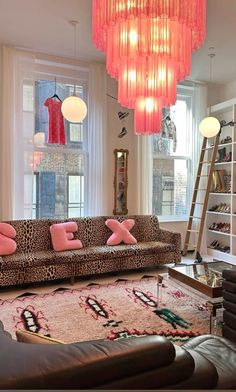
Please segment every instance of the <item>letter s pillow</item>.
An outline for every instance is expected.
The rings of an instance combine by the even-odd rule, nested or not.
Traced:
[[[0,223],[0,256],[9,255],[13,254],[16,250],[17,246],[15,241],[12,239],[16,237],[16,232],[14,228],[10,224],[4,223]]]

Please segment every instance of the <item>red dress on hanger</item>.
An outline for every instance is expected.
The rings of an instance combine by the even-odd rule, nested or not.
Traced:
[[[48,143],[65,145],[66,141],[65,140],[65,135],[64,120],[63,116],[61,112],[61,108],[62,102],[52,98],[48,98],[45,102],[44,105],[48,108],[49,118],[49,126],[48,139]]]

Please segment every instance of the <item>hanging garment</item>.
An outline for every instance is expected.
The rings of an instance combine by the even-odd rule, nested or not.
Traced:
[[[61,108],[62,102],[52,98],[48,98],[45,102],[44,105],[48,108],[49,118],[48,143],[65,145],[65,136],[64,119],[61,112]]]
[[[176,150],[177,144],[177,136],[176,127],[174,123],[168,115],[162,122],[162,131],[161,136],[162,138],[166,138],[170,140],[173,140],[173,152],[177,151]]]

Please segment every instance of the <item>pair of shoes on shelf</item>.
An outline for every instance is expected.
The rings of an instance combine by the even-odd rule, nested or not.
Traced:
[[[215,212],[218,207],[218,205],[214,205],[216,206],[212,206],[212,207],[208,209],[208,211]]]
[[[213,185],[212,191],[218,193],[229,193],[231,188],[231,176],[227,174],[226,170],[214,170],[212,175],[212,179]]]
[[[225,203],[220,203],[220,205],[216,206],[215,210],[214,210],[215,212],[226,213],[230,213],[230,205],[229,205]]]
[[[209,230],[217,231],[225,233],[230,233],[230,223],[225,223],[219,222],[221,223],[215,223],[215,222],[210,225]]]
[[[221,244],[221,243],[216,240],[215,240],[210,244],[209,248],[213,249],[226,253],[230,253],[230,246],[226,246]]]
[[[209,248],[214,249],[219,245],[221,244],[216,240],[215,240],[210,244]]]
[[[223,158],[222,162],[231,162],[232,156],[232,152],[231,151],[227,153],[226,153],[224,157]]]
[[[215,249],[225,253],[230,253],[230,246],[219,246]]]
[[[217,163],[226,162],[231,162],[232,157],[232,153],[231,151],[227,152],[226,153],[226,148],[224,148],[218,151],[218,156],[215,162]]]
[[[226,147],[223,148],[219,149],[218,148],[217,155],[215,163],[216,161],[216,163],[218,162],[222,162],[224,157],[226,154]]]
[[[220,143],[223,144],[232,143],[232,137],[228,136],[224,139],[222,139]]]

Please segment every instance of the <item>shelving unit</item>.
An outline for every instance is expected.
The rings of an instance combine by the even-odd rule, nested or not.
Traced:
[[[207,254],[212,256],[216,259],[231,262],[229,263],[236,264],[236,127],[227,126],[222,129],[220,137],[220,141],[224,139],[228,136],[232,137],[232,141],[226,144],[220,143],[218,147],[218,151],[225,148],[226,154],[231,153],[231,162],[215,162],[215,170],[221,170],[226,172],[227,176],[231,176],[231,187],[230,192],[223,192],[225,193],[211,191],[209,194],[208,210],[206,216],[205,232],[207,247]],[[228,101],[221,103],[211,107],[211,114],[220,120],[224,120],[228,122],[232,120],[236,121],[236,98]],[[220,232],[222,231],[209,230],[209,227],[214,223],[226,223],[230,224],[230,233]],[[219,205],[223,203],[230,206],[230,213],[224,212],[208,211],[214,206]],[[219,250],[210,248],[210,246],[215,239],[220,243],[221,247],[230,247],[229,253],[224,252]],[[210,152],[212,148],[212,140],[209,138],[207,149]],[[206,174],[208,170],[206,167]]]

